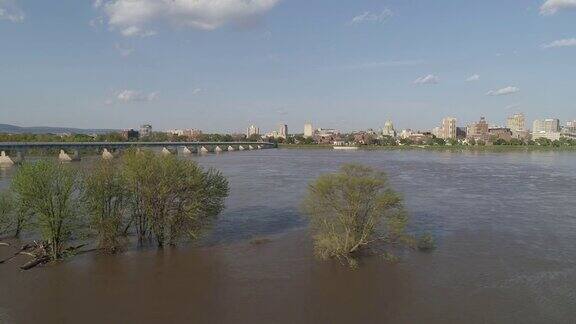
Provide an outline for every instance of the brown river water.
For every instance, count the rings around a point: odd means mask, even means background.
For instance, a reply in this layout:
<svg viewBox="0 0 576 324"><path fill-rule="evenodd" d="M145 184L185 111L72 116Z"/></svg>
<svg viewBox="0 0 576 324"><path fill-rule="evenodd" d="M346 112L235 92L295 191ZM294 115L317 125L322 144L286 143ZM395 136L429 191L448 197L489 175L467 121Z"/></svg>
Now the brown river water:
<svg viewBox="0 0 576 324"><path fill-rule="evenodd" d="M201 164L218 168L230 179L231 191L227 206L209 237L198 246L186 246L160 251L152 249L132 249L115 256L83 254L61 263L24 271L18 269L24 258L0 266L0 323L463 323L573 323L576 316L576 152L491 153L462 153L415 151L374 151L340 152L325 150L281 150L234 152L193 158ZM377 256L362 258L359 270L353 271L334 262L321 262L314 259L305 221L301 218L298 207L309 181L322 173L333 171L346 162L358 162L387 171L394 187L404 195L412 220L411 231L417 233L430 232L436 237L438 248L431 253L401 252L401 262L392 265ZM14 170L0 170L0 188L6 187ZM270 242L257 245L249 243L252 237L268 237ZM7 255L8 249L0 246L0 257Z"/></svg>

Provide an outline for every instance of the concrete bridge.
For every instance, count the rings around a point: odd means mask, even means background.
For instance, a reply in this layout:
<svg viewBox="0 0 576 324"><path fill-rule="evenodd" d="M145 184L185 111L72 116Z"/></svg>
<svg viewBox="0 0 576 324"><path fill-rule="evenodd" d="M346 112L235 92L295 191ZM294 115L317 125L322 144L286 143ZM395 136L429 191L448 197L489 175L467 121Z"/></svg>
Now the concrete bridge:
<svg viewBox="0 0 576 324"><path fill-rule="evenodd" d="M26 153L30 150L50 150L59 151L58 157L60 161L67 162L80 161L80 151L85 150L89 150L101 155L103 159L112 159L119 151L132 148L153 148L160 149L162 154L197 154L216 153L234 151L255 150L272 148L276 147L274 143L258 142L0 142L0 165L10 165L22 162Z"/></svg>

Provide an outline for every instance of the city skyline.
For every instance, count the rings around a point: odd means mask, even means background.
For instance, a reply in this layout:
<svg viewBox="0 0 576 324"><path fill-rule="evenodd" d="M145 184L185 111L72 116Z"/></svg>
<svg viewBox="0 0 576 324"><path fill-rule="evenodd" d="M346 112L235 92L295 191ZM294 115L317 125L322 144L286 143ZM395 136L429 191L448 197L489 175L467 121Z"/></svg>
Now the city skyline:
<svg viewBox="0 0 576 324"><path fill-rule="evenodd" d="M431 3L424 1L380 1L367 0L338 4L325 0L311 3L299 0L255 0L245 3L239 0L222 1L223 11L217 15L210 14L213 5L210 1L166 3L154 7L149 0L122 0L62 3L0 0L0 35L4 43L0 58L0 122L23 126L47 126L121 129L151 122L158 129L199 128L209 132L245 132L247 125L256 124L264 130L274 130L277 124L302 125L307 122L348 131L382 127L390 118L397 128L432 129L446 116L455 116L463 126L474 121L481 115L506 126L506 118L516 112L524 112L528 120L555 118L565 121L574 119L576 95L571 89L576 69L572 63L576 50L576 35L570 29L576 16L576 4L566 0L534 0L522 2ZM138 8L147 14L136 15Z"/></svg>

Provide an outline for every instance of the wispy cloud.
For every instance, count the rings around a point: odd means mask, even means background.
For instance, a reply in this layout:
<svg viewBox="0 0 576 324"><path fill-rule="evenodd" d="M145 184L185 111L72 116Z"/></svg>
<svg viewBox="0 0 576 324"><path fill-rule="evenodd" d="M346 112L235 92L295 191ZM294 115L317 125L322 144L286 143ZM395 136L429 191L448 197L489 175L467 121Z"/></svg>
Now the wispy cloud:
<svg viewBox="0 0 576 324"><path fill-rule="evenodd" d="M200 88L195 88L192 90L192 94L195 95L197 95L203 92L204 90Z"/></svg>
<svg viewBox="0 0 576 324"><path fill-rule="evenodd" d="M540 8L540 13L543 15L553 15L557 13L558 11L566 9L576 9L576 0L547 0Z"/></svg>
<svg viewBox="0 0 576 324"><path fill-rule="evenodd" d="M6 20L17 23L22 22L25 18L24 12L17 6L14 0L0 0L0 20Z"/></svg>
<svg viewBox="0 0 576 324"><path fill-rule="evenodd" d="M491 90L486 93L486 95L493 96L501 96L514 94L519 92L521 90L517 87L513 86L507 86L509 87L500 88L502 89Z"/></svg>
<svg viewBox="0 0 576 324"><path fill-rule="evenodd" d="M429 75L420 77L416 79L413 83L416 84L435 84L439 83L440 79L436 76L431 74Z"/></svg>
<svg viewBox="0 0 576 324"><path fill-rule="evenodd" d="M132 90L121 90L117 95L116 97L118 101L127 103L134 102L148 102L157 99L158 93L156 92L145 93L140 91Z"/></svg>
<svg viewBox="0 0 576 324"><path fill-rule="evenodd" d="M556 40L550 43L541 45L542 48L545 49L553 48L568 47L576 46L576 38L570 38L568 39L564 39Z"/></svg>
<svg viewBox="0 0 576 324"><path fill-rule="evenodd" d="M505 107L506 110L514 110L520 107L521 105L518 103L514 104L512 104Z"/></svg>
<svg viewBox="0 0 576 324"><path fill-rule="evenodd" d="M473 74L475 75L472 75L466 79L467 82L471 82L478 81L480 80L480 76L477 74Z"/></svg>
<svg viewBox="0 0 576 324"><path fill-rule="evenodd" d="M129 47L125 47L119 44L115 44L115 47L119 54L123 57L127 57L131 55L134 51L134 49Z"/></svg>
<svg viewBox="0 0 576 324"><path fill-rule="evenodd" d="M345 65L337 67L337 69L348 69L352 70L357 69L369 69L378 68L399 67L403 67L416 66L424 64L426 62L423 60L393 60L389 61L381 61L361 63L355 64Z"/></svg>
<svg viewBox="0 0 576 324"><path fill-rule="evenodd" d="M381 23L386 22L389 18L393 16L394 14L391 9L385 8L383 11L374 13L376 12L367 11L352 18L349 24L356 25L354 24L371 23Z"/></svg>

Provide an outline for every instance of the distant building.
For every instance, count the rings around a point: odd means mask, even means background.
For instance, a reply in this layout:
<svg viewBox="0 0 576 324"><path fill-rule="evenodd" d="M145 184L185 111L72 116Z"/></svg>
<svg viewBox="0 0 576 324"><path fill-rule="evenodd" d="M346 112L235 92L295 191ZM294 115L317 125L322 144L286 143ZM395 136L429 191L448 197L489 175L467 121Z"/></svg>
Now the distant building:
<svg viewBox="0 0 576 324"><path fill-rule="evenodd" d="M314 135L313 125L310 123L306 123L304 126L304 138L312 138Z"/></svg>
<svg viewBox="0 0 576 324"><path fill-rule="evenodd" d="M456 139L457 135L457 119L452 117L447 117L442 120L442 123L440 128L437 137L444 139Z"/></svg>
<svg viewBox="0 0 576 324"><path fill-rule="evenodd" d="M491 128L489 129L490 139L491 141L502 140L506 141L507 142L511 140L512 138L513 132L508 128L499 127L497 128Z"/></svg>
<svg viewBox="0 0 576 324"><path fill-rule="evenodd" d="M382 131L382 135L385 136L396 137L397 135L396 131L394 128L394 126L391 120L386 121L386 122Z"/></svg>
<svg viewBox="0 0 576 324"><path fill-rule="evenodd" d="M507 128L511 129L512 134L512 138L523 140L527 140L531 138L530 133L526 126L525 116L521 112L507 118Z"/></svg>
<svg viewBox="0 0 576 324"><path fill-rule="evenodd" d="M246 133L246 137L249 138L254 135L260 135L260 131L259 127L258 127L254 125L250 125L247 129Z"/></svg>
<svg viewBox="0 0 576 324"><path fill-rule="evenodd" d="M467 136L467 131L466 127L457 127L457 133L456 137L459 139L465 139Z"/></svg>
<svg viewBox="0 0 576 324"><path fill-rule="evenodd" d="M564 127L561 133L563 137L571 138L576 139L576 120L572 121L567 122L566 127Z"/></svg>
<svg viewBox="0 0 576 324"><path fill-rule="evenodd" d="M168 130L168 133L172 135L187 137L188 139L193 140L197 139L202 135L202 131L201 131L197 129L170 129L172 130Z"/></svg>
<svg viewBox="0 0 576 324"><path fill-rule="evenodd" d="M279 126L278 137L285 139L287 139L289 134L288 133L288 126L285 124L280 124Z"/></svg>
<svg viewBox="0 0 576 324"><path fill-rule="evenodd" d="M140 126L140 130L139 133L140 137L147 137L151 135L152 133L152 125L148 124L147 124Z"/></svg>
<svg viewBox="0 0 576 324"><path fill-rule="evenodd" d="M490 139L489 130L489 125L485 118L486 117L481 117L480 121L469 125L467 131L467 138L470 139L478 140L487 141Z"/></svg>
<svg viewBox="0 0 576 324"><path fill-rule="evenodd" d="M545 138L551 140L559 140L561 136L561 130L560 123L559 119L546 119L542 120L536 120L533 122L532 137L534 139Z"/></svg>
<svg viewBox="0 0 576 324"><path fill-rule="evenodd" d="M128 130L123 130L121 131L121 135L125 140L129 140L138 139L140 136L139 132L137 130L131 129L126 129Z"/></svg>

